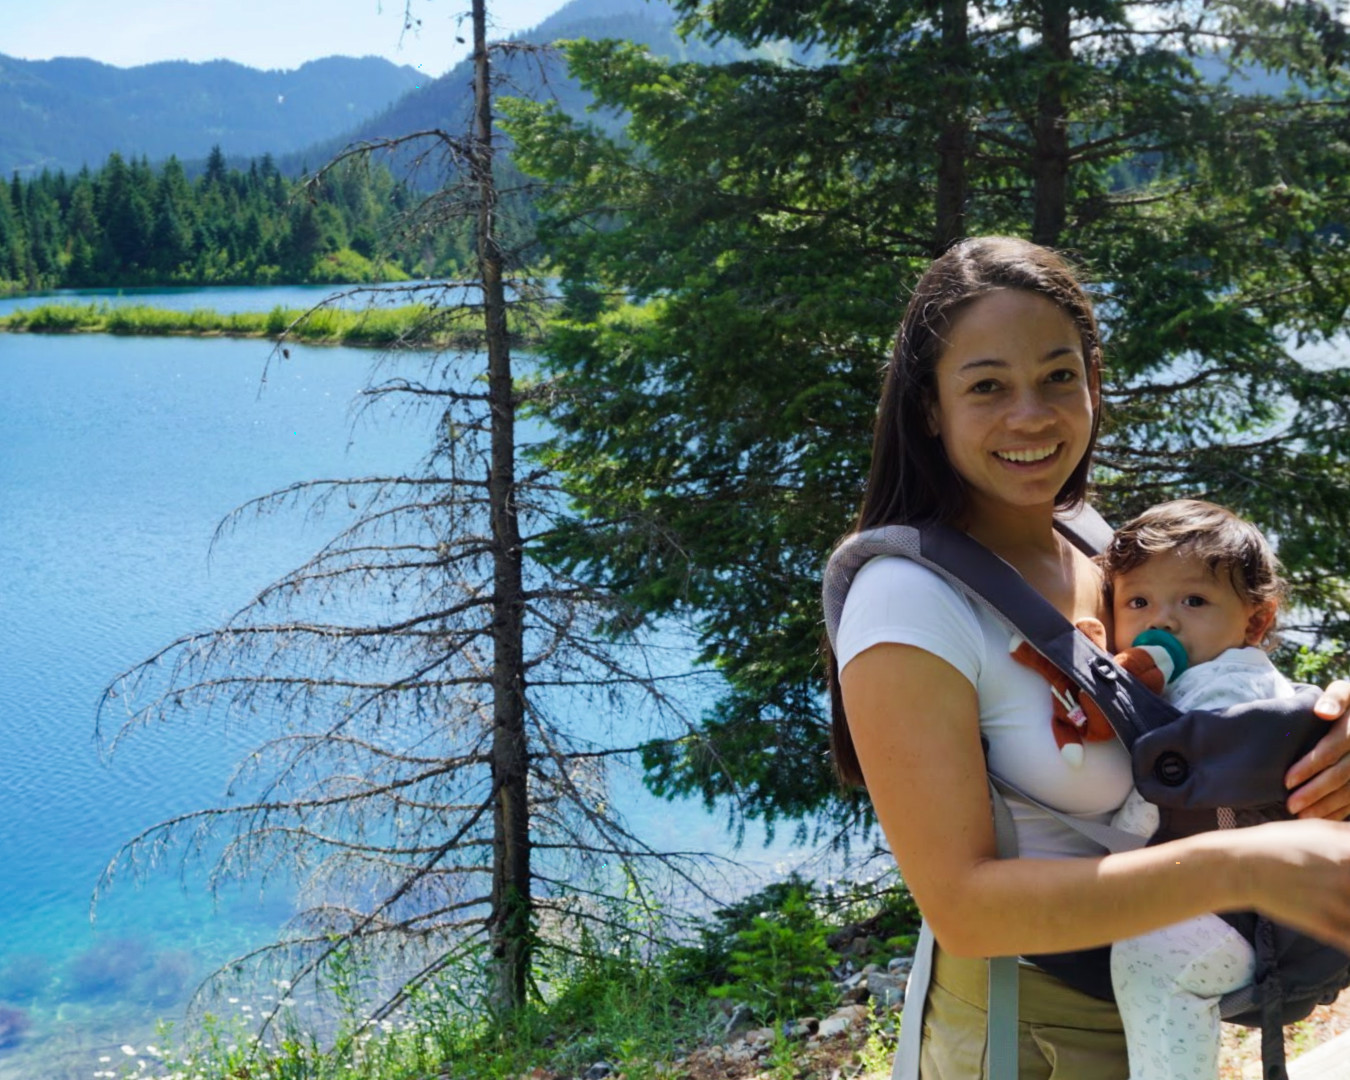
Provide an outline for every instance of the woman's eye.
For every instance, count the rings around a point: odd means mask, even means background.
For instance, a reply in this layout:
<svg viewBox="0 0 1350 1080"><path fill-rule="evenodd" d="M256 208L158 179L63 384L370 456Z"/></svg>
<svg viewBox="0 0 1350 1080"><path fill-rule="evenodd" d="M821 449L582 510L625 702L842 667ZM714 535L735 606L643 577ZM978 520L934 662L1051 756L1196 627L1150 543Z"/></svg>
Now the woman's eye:
<svg viewBox="0 0 1350 1080"><path fill-rule="evenodd" d="M1054 383L1070 383L1078 380L1078 372L1071 368L1057 370L1050 373L1047 380Z"/></svg>
<svg viewBox="0 0 1350 1080"><path fill-rule="evenodd" d="M998 384L996 380L986 379L975 383L970 387L971 393L982 394L992 393L998 389Z"/></svg>

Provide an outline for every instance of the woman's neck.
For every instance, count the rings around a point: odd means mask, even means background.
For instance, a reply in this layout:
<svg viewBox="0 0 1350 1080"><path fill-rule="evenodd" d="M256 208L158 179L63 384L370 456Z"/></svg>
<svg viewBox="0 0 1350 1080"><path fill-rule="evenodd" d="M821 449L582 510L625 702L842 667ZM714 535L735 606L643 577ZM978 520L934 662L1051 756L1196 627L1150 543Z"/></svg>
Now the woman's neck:
<svg viewBox="0 0 1350 1080"><path fill-rule="evenodd" d="M1062 550L1060 539L1054 527L1054 507L1012 507L1000 505L972 505L958 525L973 538L1015 566L1019 566L1023 561L1038 562L1048 557L1058 557Z"/></svg>
<svg viewBox="0 0 1350 1080"><path fill-rule="evenodd" d="M1026 581L1073 623L1089 616L1105 623L1108 617L1102 598L1100 574L1092 562L1082 555L1054 529L1054 507L977 506L958 524L970 535L1014 567Z"/></svg>

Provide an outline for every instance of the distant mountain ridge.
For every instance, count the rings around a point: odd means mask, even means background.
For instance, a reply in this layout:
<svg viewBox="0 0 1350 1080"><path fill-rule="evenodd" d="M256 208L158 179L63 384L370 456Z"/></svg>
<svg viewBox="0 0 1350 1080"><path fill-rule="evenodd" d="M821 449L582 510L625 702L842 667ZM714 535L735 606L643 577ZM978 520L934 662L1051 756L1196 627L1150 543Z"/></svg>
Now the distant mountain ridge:
<svg viewBox="0 0 1350 1080"><path fill-rule="evenodd" d="M102 164L113 150L127 158L145 156L155 163L173 155L186 160L202 160L216 143L232 159L287 154L350 129L380 112L426 78L422 72L375 57L333 57L311 61L293 70L256 70L227 60L198 63L171 61L123 69L88 59L66 58L36 61L0 56L0 175L34 176L43 169L73 171Z"/></svg>
<svg viewBox="0 0 1350 1080"><path fill-rule="evenodd" d="M465 59L434 81L415 69L378 58L328 57L289 71L261 71L228 61L159 63L123 69L86 59L18 60L0 54L0 175L34 176L43 169L72 171L101 165L114 150L126 158L145 156L154 164L174 154L194 173L217 143L233 165L270 153L284 173L294 175L323 163L348 144L434 128L458 133L467 129L472 93L472 62ZM658 55L678 60L727 61L753 55L736 43L681 39L676 32L676 15L665 0L572 0L534 28L510 39L540 45L571 38L617 38L644 45ZM580 116L590 100L568 76L558 54L542 60L517 53L498 59L496 70L507 78L498 93L520 95L547 92L570 114Z"/></svg>
<svg viewBox="0 0 1350 1080"><path fill-rule="evenodd" d="M683 40L676 31L677 16L665 0L572 0L536 27L512 36L511 41L540 45L576 38L625 40L648 47L656 55L675 60L726 62L755 55L771 55L773 49L750 51L731 40L712 44L700 39ZM457 135L468 130L472 98L473 63L468 58L431 83L404 95L384 112L332 139L318 140L301 152L278 159L284 173L295 174L307 163L310 167L327 160L348 144L390 138L418 131L441 129ZM565 112L580 118L592 99L567 75L560 54L540 58L517 52L500 55L493 66L502 79L497 91L502 96L546 96L555 99ZM592 117L603 126L617 126L616 118ZM400 155L395 171L402 172L409 155ZM420 174L418 184L434 183L434 177Z"/></svg>

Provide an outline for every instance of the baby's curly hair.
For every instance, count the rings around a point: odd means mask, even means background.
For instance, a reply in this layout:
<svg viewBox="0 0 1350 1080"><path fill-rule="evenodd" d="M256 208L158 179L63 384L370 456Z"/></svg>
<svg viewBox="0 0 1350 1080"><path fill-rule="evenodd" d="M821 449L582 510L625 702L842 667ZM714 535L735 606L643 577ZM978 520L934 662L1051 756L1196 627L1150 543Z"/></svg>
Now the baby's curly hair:
<svg viewBox="0 0 1350 1080"><path fill-rule="evenodd" d="M1180 499L1153 506L1116 531L1100 559L1108 605L1115 577L1138 567L1154 556L1170 552L1202 559L1215 576L1226 574L1243 603L1284 602L1288 589L1279 561L1263 535L1256 526L1223 507L1202 500Z"/></svg>

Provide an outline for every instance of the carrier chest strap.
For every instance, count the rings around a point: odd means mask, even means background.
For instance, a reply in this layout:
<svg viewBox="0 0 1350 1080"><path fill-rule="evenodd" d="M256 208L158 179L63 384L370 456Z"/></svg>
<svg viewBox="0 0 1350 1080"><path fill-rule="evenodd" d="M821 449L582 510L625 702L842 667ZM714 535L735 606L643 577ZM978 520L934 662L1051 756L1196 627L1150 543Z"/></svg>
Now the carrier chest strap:
<svg viewBox="0 0 1350 1080"><path fill-rule="evenodd" d="M1112 658L1081 634L1010 565L964 533L944 525L914 526L889 525L856 533L843 541L831 556L823 581L823 600L827 631L832 647L837 647L837 632L849 586L859 570L875 556L905 556L933 571L1016 633L1090 695L1100 707L1128 750L1142 734L1180 715L1172 707L1123 675Z"/></svg>

